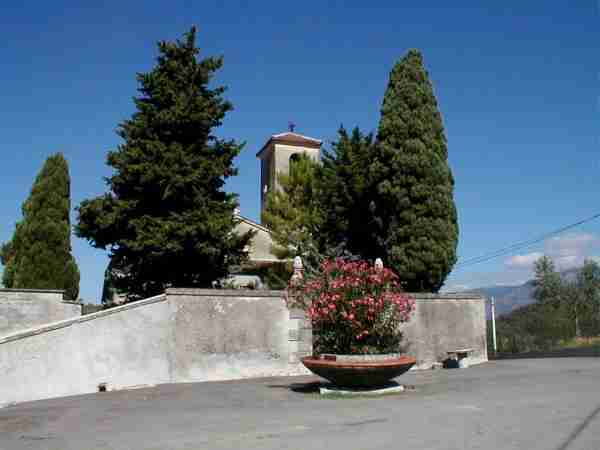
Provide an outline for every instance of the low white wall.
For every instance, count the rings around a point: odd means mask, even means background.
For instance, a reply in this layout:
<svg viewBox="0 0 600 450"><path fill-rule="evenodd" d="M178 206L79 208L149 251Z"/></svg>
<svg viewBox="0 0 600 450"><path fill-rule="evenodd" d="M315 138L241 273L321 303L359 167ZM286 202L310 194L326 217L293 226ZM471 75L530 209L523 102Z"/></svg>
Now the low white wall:
<svg viewBox="0 0 600 450"><path fill-rule="evenodd" d="M485 305L484 296L458 293L456 294L411 294L416 300L416 309L410 321L402 326L406 353L418 359L415 368L422 369L428 369L432 367L433 363L442 361L448 357L448 351L469 348L474 349L469 357L469 364L479 364L488 360L487 349Z"/></svg>
<svg viewBox="0 0 600 450"><path fill-rule="evenodd" d="M171 289L167 291L173 321L171 373L172 381L180 382L232 379L252 377L286 375L305 372L293 354L296 350L295 330L299 325L286 306L282 291Z"/></svg>
<svg viewBox="0 0 600 450"><path fill-rule="evenodd" d="M0 338L0 405L46 398L96 392L100 383L106 383L109 390L152 384L232 379L251 377L301 374L308 373L299 362L299 357L312 353L312 332L303 312L286 308L283 291L168 289L166 294L98 312L24 330ZM474 349L471 362L475 363L487 360L485 332L485 305L482 297L463 295L417 295L416 310L411 321L403 326L408 353L417 357L417 368L430 368L433 362L444 360L448 351L469 347Z"/></svg>
<svg viewBox="0 0 600 450"><path fill-rule="evenodd" d="M300 348L310 353L310 335L303 329L305 321L287 309L281 291L229 291L173 289L166 294L91 314L46 325L0 338L0 405L17 402L77 394L97 392L99 383L106 383L109 390L163 383L218 380L307 373L298 360Z"/></svg>
<svg viewBox="0 0 600 450"><path fill-rule="evenodd" d="M43 324L80 316L82 307L80 303L63 301L64 291L60 290L7 289L0 289L0 336L8 335L17 331L35 327Z"/></svg>
<svg viewBox="0 0 600 450"><path fill-rule="evenodd" d="M55 323L18 333L0 339L0 377L4 380L0 385L0 402L4 404L14 402L94 392L98 391L98 384L104 382L115 387L162 382L168 379L169 369L165 357L170 341L168 318L168 308L164 295L125 306Z"/></svg>

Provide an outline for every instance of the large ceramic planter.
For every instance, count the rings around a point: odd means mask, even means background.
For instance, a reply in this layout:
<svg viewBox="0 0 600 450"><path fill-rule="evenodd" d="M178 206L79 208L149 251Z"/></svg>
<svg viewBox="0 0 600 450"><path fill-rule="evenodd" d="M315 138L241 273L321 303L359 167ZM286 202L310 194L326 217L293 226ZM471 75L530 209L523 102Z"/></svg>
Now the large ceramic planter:
<svg viewBox="0 0 600 450"><path fill-rule="evenodd" d="M356 387L365 388L382 386L409 370L416 362L415 358L398 354L376 355L332 355L324 354L317 358L313 357L304 357L301 362L312 372L330 381L336 386L345 387Z"/></svg>

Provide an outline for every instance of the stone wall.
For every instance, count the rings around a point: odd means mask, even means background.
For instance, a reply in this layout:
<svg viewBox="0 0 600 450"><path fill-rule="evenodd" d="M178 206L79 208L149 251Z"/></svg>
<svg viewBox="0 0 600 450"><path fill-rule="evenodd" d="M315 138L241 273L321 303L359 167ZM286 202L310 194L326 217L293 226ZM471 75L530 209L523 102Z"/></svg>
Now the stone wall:
<svg viewBox="0 0 600 450"><path fill-rule="evenodd" d="M21 330L81 315L81 304L76 302L63 302L63 290L37 290L15 289L0 289L0 337Z"/></svg>
<svg viewBox="0 0 600 450"><path fill-rule="evenodd" d="M108 390L164 383L218 380L265 376L289 375L307 373L298 360L302 351L311 354L311 336L301 313L288 311L281 291L245 291L173 289L163 295L83 316L45 325L0 338L0 404L78 394L97 392L99 385L105 383Z"/></svg>
<svg viewBox="0 0 600 450"><path fill-rule="evenodd" d="M96 392L100 384L105 384L108 390L165 383L235 379L239 378L303 374L308 373L300 362L301 356L312 354L312 335L310 325L302 311L287 309L283 291L170 289L165 294L118 307L31 328L0 337L0 404L70 395ZM406 352L417 357L417 368L430 368L433 362L445 360L447 352L461 348L474 348L470 363L479 363L487 360L484 302L482 296L447 294L443 295L417 295L416 310L412 320L403 327L407 344Z"/></svg>
<svg viewBox="0 0 600 450"><path fill-rule="evenodd" d="M171 289L167 291L173 325L172 381L218 380L305 373L298 359L298 330L301 326L298 314L287 309L282 291L250 290L245 291L233 290ZM302 347L308 354L312 352L312 347Z"/></svg>
<svg viewBox="0 0 600 450"><path fill-rule="evenodd" d="M440 362L447 358L447 352L471 347L473 351L469 358L469 364L478 364L488 360L487 350L485 304L485 300L482 296L469 294L411 294L416 300L416 309L411 321L403 325L404 339L406 346L406 352L417 359L416 368L431 368L434 362Z"/></svg>

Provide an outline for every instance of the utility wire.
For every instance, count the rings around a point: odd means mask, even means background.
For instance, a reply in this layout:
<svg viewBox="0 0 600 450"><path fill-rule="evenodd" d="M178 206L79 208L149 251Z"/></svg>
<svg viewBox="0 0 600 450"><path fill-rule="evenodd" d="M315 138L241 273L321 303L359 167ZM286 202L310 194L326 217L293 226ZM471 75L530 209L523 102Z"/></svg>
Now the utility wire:
<svg viewBox="0 0 600 450"><path fill-rule="evenodd" d="M588 222L600 218L600 212L589 217L576 222L546 233L537 237L516 243L498 250L464 260L458 261L454 268L455 269L459 269L491 260L501 256L505 256L526 248L533 246L549 238L557 235Z"/></svg>

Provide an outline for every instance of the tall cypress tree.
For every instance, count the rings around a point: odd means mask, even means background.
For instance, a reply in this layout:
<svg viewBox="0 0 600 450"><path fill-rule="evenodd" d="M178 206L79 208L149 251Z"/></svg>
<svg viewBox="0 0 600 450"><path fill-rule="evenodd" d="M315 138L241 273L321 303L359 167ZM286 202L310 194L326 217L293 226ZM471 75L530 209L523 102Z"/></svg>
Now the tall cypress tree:
<svg viewBox="0 0 600 450"><path fill-rule="evenodd" d="M4 286L10 288L45 289L65 289L65 298L74 300L78 298L80 277L78 268L71 251L70 202L70 180L67 162L62 154L59 153L48 158L36 178L29 197L22 206L23 219L17 224L15 232L11 241L3 245L0 254L1 261L4 266L3 281Z"/></svg>
<svg viewBox="0 0 600 450"><path fill-rule="evenodd" d="M223 99L224 88L208 86L214 74L222 65L222 58L197 59L196 31L194 27L179 41L158 43L159 57L152 71L137 76L140 95L134 99L137 111L117 129L124 142L116 151L109 152L107 162L115 171L107 181L109 192L103 196L82 202L79 208L79 221L76 231L79 236L88 239L95 248L110 249L112 266L121 274L115 280L115 288L125 293L130 300L161 293L168 286L186 287L190 286L207 287L215 280L226 275L231 267L239 265L246 257L245 247L251 237L251 233L240 236L233 231L237 223L233 215L238 197L223 190L225 179L238 173L232 163L243 146L234 141L217 138L212 131L220 125L226 113L232 109L232 104Z"/></svg>
<svg viewBox="0 0 600 450"><path fill-rule="evenodd" d="M419 51L412 50L393 67L384 97L377 137L378 142L376 155L368 172L377 180L376 191L371 207L375 225L375 244L387 264L397 272L405 283L405 288L410 291L438 291L456 261L456 249L458 238L457 214L453 196L454 179L447 161L447 147L442 120L432 86L423 64L423 59Z"/></svg>

